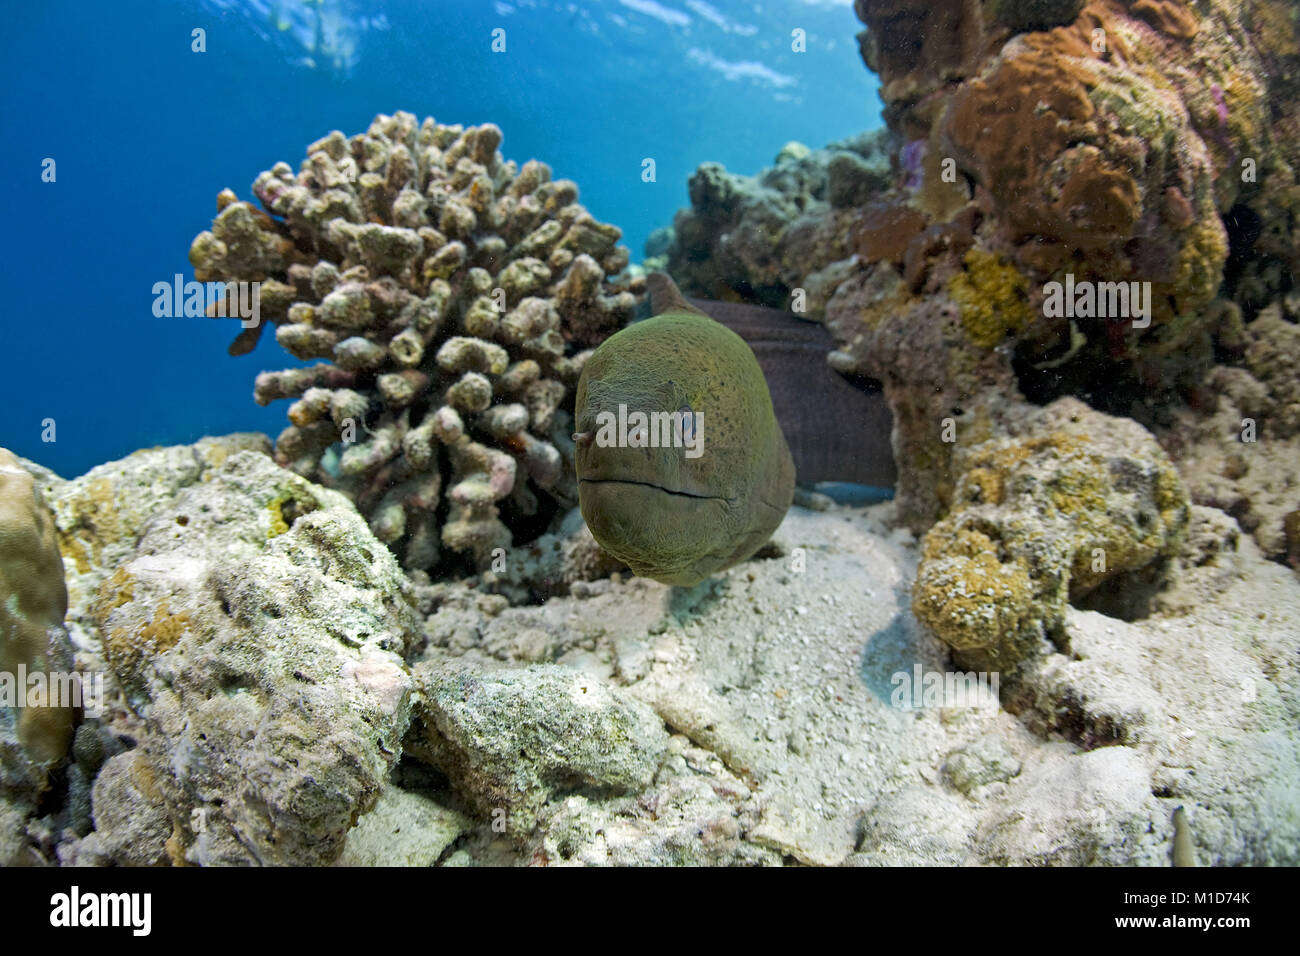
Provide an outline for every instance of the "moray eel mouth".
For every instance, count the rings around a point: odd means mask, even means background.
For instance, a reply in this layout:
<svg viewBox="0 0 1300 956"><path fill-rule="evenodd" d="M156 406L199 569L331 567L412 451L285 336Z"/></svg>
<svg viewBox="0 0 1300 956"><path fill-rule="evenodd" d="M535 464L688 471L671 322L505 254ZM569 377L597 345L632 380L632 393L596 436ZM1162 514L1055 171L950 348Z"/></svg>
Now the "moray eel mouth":
<svg viewBox="0 0 1300 956"><path fill-rule="evenodd" d="M620 479L584 479L579 480L579 485L620 485L641 487L664 493L671 496L702 500L714 500L730 503L735 500L720 496L705 495L683 490L674 490L651 482Z"/></svg>
<svg viewBox="0 0 1300 956"><path fill-rule="evenodd" d="M706 494L707 489L687 491L656 484L653 476L601 477L579 479L579 505L589 530L605 550L628 565L637 574L668 584L689 586L702 578L694 566L710 557L728 537L727 531L735 522L736 499Z"/></svg>

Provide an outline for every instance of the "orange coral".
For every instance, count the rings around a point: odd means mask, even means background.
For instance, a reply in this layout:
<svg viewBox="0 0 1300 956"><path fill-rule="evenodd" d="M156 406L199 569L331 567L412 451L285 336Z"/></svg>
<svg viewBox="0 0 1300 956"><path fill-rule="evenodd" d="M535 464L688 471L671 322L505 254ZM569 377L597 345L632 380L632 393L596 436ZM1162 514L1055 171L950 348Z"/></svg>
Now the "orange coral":
<svg viewBox="0 0 1300 956"><path fill-rule="evenodd" d="M1136 0L1131 7L1133 14L1144 20L1164 34L1182 39L1192 39L1199 31L1199 25L1195 16L1181 0Z"/></svg>
<svg viewBox="0 0 1300 956"><path fill-rule="evenodd" d="M910 242L926 228L927 222L924 215L902 202L876 202L868 205L863 211L863 219L855 238L856 251L865 261L872 262L884 261L901 262Z"/></svg>
<svg viewBox="0 0 1300 956"><path fill-rule="evenodd" d="M946 133L978 178L1004 206L1009 223L1023 234L1038 233L1076 246L1088 247L1129 237L1141 214L1141 198L1134 178L1088 142L1097 138L1093 125L1096 110L1090 99L1087 72L1055 53L1032 48L1023 55L1004 60L990 75L971 81L954 95L946 123Z"/></svg>

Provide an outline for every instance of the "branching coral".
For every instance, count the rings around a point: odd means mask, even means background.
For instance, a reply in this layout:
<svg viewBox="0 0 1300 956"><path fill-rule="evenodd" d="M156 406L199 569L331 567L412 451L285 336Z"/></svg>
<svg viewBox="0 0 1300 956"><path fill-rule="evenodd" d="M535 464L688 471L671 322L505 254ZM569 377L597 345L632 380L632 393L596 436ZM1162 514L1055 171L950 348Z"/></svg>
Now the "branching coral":
<svg viewBox="0 0 1300 956"><path fill-rule="evenodd" d="M296 398L276 446L276 460L303 475L350 492L377 535L414 568L435 565L444 546L486 564L494 549L512 544L501 508L520 526L548 513L547 499L573 502L570 430L571 393L588 349L630 319L637 301L631 292L611 280L629 261L618 228L598 222L579 204L576 184L553 179L546 164L504 162L498 150L502 132L492 124L464 129L400 113L378 116L365 134L347 138L337 131L313 144L297 175L284 162L261 174L252 187L266 213L223 190L211 230L196 236L189 254L199 281L259 281L262 324L239 334L231 354L250 351L267 322L275 325L277 341L296 358L326 362L258 375L254 396L259 403Z"/></svg>

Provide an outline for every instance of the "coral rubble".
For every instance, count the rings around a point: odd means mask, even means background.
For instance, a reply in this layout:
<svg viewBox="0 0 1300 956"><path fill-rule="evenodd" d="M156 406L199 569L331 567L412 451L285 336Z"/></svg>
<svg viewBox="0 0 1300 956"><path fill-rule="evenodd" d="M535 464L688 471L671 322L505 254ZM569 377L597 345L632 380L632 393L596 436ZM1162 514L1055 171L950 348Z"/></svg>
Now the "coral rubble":
<svg viewBox="0 0 1300 956"><path fill-rule="evenodd" d="M1245 344L1243 365L1219 365L1208 372L1202 384L1203 406L1176 409L1171 422L1157 433L1179 465L1196 503L1220 509L1235 518L1243 531L1252 534L1266 554L1300 568L1300 363L1300 326L1283 319L1276 304L1264 310L1244 331Z"/></svg>

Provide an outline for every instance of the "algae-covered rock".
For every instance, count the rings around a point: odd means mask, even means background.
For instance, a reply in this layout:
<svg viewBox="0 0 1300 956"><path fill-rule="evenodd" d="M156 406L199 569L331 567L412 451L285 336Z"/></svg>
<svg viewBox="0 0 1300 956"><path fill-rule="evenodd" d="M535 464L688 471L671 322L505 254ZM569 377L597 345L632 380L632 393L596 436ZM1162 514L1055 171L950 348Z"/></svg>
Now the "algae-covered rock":
<svg viewBox="0 0 1300 956"><path fill-rule="evenodd" d="M1234 517L1241 529L1252 536L1267 555L1300 566L1300 516L1300 500L1296 488L1297 463L1300 459L1300 353L1300 327L1283 319L1276 304L1266 309L1243 330L1242 365L1221 365L1208 372L1199 386L1206 399L1199 407L1176 408L1169 426L1160 430L1161 441L1174 459L1195 503L1223 510Z"/></svg>
<svg viewBox="0 0 1300 956"><path fill-rule="evenodd" d="M68 582L70 619L78 619L98 592L104 577L131 555L146 523L184 488L203 481L232 454L243 449L268 454L272 448L266 436L259 433L239 433L218 437L204 437L194 444L143 449L117 461L101 464L74 480L52 482L46 494L57 525L58 541Z"/></svg>
<svg viewBox="0 0 1300 956"><path fill-rule="evenodd" d="M519 840L533 830L543 805L569 792L602 795L633 793L649 785L669 740L661 720L646 706L595 678L561 666L487 670L454 659L418 664L413 671L421 694L407 746L411 753L446 773L484 815L505 820L510 834Z"/></svg>
<svg viewBox="0 0 1300 956"><path fill-rule="evenodd" d="M1189 506L1186 492L1168 456L1136 422L1103 415L1072 399L1062 399L1028 417L1015 435L986 442L964 453L951 513L927 533L913 594L913 610L954 652L958 662L978 670L1013 671L1043 638L1058 633L1067 602L1081 598L1119 576L1138 572L1177 552L1188 524Z"/></svg>
<svg viewBox="0 0 1300 956"><path fill-rule="evenodd" d="M174 831L156 768L138 748L111 757L97 775L93 792L96 851L120 866L158 866L168 864L167 842Z"/></svg>
<svg viewBox="0 0 1300 956"><path fill-rule="evenodd" d="M105 577L93 610L108 662L146 729L130 787L160 795L171 825L166 854L174 862L204 863L323 864L337 858L356 819L373 805L398 757L409 717L411 683L402 656L418 628L408 583L391 555L372 535L346 498L279 468L263 454L244 450L154 509L130 557ZM102 845L128 859L146 858L153 848L111 825ZM110 813L101 799L96 819Z"/></svg>
<svg viewBox="0 0 1300 956"><path fill-rule="evenodd" d="M1280 438L1287 438L1300 433L1300 350L1300 326L1282 319L1276 306L1263 311L1247 328L1248 342L1244 358L1246 369L1266 388L1269 399L1263 424L1265 434Z"/></svg>

